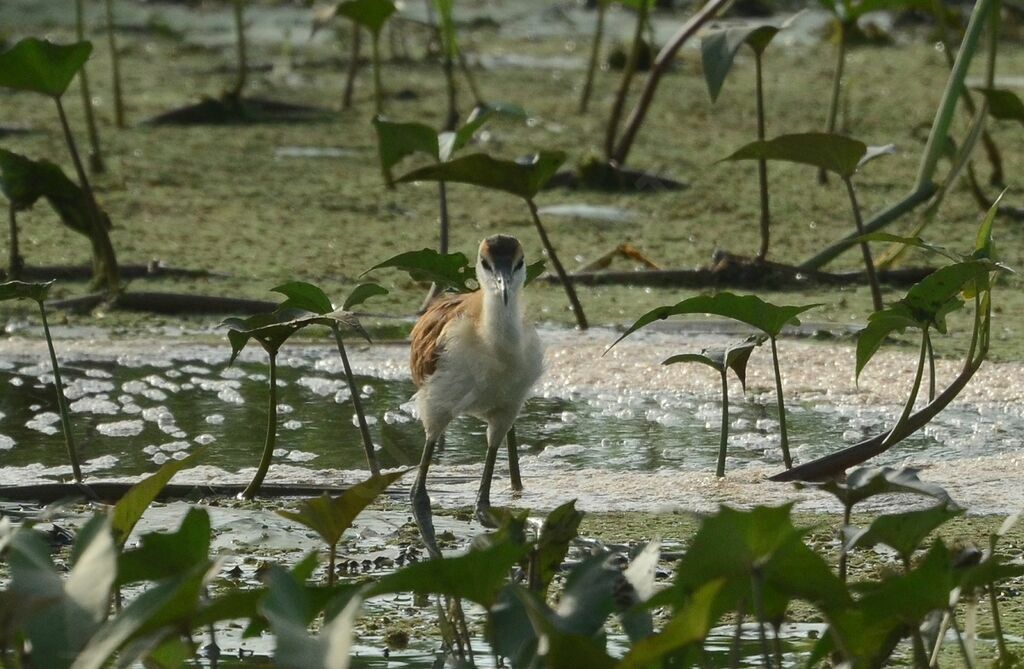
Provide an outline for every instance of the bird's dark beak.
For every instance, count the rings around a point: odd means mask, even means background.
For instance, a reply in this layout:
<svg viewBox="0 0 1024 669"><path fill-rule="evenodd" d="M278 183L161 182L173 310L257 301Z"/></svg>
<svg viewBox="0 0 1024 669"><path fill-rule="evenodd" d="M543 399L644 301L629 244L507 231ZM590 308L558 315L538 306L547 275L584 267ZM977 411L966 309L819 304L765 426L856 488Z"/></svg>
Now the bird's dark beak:
<svg viewBox="0 0 1024 669"><path fill-rule="evenodd" d="M503 302L507 307L509 300L509 286L512 280L511 272L506 269L499 269L496 277L502 296Z"/></svg>

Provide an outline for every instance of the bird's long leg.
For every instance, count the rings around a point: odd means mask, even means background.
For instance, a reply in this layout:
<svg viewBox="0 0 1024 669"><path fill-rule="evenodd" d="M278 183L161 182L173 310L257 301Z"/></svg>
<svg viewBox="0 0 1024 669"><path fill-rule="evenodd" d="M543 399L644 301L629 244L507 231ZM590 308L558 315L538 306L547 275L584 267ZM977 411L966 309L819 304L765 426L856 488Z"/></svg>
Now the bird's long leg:
<svg viewBox="0 0 1024 669"><path fill-rule="evenodd" d="M429 496L426 489L426 480L428 471L438 439L429 437L426 440L416 478L410 496L413 515L421 536L431 557L437 559L442 557L436 541Z"/></svg>
<svg viewBox="0 0 1024 669"><path fill-rule="evenodd" d="M519 492L523 490L518 452L518 442L514 424L508 431L506 438L508 452L509 474L512 491Z"/></svg>
<svg viewBox="0 0 1024 669"><path fill-rule="evenodd" d="M477 498L475 515L478 521L485 527L495 527L496 525L490 513L490 489L498 451L511 426L511 422L491 418L488 424L487 436L488 446L485 462Z"/></svg>

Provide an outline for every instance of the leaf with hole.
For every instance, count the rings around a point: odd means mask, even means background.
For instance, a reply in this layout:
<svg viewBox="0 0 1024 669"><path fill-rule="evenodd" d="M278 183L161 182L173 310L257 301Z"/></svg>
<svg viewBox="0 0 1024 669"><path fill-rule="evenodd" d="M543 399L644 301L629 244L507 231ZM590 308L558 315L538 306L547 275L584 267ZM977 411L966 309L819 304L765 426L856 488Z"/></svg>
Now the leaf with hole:
<svg viewBox="0 0 1024 669"><path fill-rule="evenodd" d="M56 98L61 96L87 61L92 50L91 42L80 42L68 45L61 45L30 37L21 40L10 49L0 54L0 86L18 91L32 91Z"/></svg>

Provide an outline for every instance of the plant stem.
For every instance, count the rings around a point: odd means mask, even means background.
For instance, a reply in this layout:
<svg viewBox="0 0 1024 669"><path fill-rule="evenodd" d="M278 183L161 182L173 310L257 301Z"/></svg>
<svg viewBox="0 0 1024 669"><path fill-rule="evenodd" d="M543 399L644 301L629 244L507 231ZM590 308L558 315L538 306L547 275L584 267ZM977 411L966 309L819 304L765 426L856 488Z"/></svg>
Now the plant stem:
<svg viewBox="0 0 1024 669"><path fill-rule="evenodd" d="M725 476L726 455L727 451L729 424L729 410L728 387L727 372L729 367L725 367L721 372L722 388L722 417L719 455L717 463L716 476L720 478Z"/></svg>
<svg viewBox="0 0 1024 669"><path fill-rule="evenodd" d="M337 544L335 543L330 545L329 550L328 577L328 587L333 586L335 579Z"/></svg>
<svg viewBox="0 0 1024 669"><path fill-rule="evenodd" d="M605 145L606 158L612 162L615 140L632 79L635 73L643 40L643 32L647 17L649 4L653 0L641 0L638 11L633 40L617 93L612 108L606 130Z"/></svg>
<svg viewBox="0 0 1024 669"><path fill-rule="evenodd" d="M105 169L101 151L99 135L93 108L89 82L86 65L83 65L79 72L80 89L90 144L89 161L91 171L95 174L103 173ZM79 42L85 41L84 8L84 0L76 0L76 35Z"/></svg>
<svg viewBox="0 0 1024 669"><path fill-rule="evenodd" d="M8 273L9 279L18 279L22 270L23 264L19 249L17 218L17 214L12 202L8 207L9 219L9 235L10 239L9 258Z"/></svg>
<svg viewBox="0 0 1024 669"><path fill-rule="evenodd" d="M839 40L837 45L836 60L833 76L832 87L825 131L830 134L835 133L837 121L842 78L844 70L849 28L846 22L837 19L839 34ZM823 184L828 182L827 170L819 169L818 176L818 183Z"/></svg>
<svg viewBox="0 0 1024 669"><path fill-rule="evenodd" d="M246 0L234 0L233 5L236 34L237 69L236 80L234 86L229 92L229 96L235 99L240 99L247 82L247 46L245 34L244 13L244 4Z"/></svg>
<svg viewBox="0 0 1024 669"><path fill-rule="evenodd" d="M448 254L449 242L449 230L450 228L447 195L446 182L442 181L438 181L439 197L439 253L444 254ZM430 288L420 307L420 313L424 312L440 291L436 283L432 283Z"/></svg>
<svg viewBox="0 0 1024 669"><path fill-rule="evenodd" d="M680 48L723 8L730 4L733 0L710 0L677 31L657 55L646 80L638 100L628 118L611 157L620 167L624 165L637 135L652 102L661 78L668 69Z"/></svg>
<svg viewBox="0 0 1024 669"><path fill-rule="evenodd" d="M789 450L784 400L781 374L778 359L776 337L772 336L770 338L776 387L777 400L780 428L781 446L784 463L787 469L792 468L792 462Z"/></svg>
<svg viewBox="0 0 1024 669"><path fill-rule="evenodd" d="M485 104L483 97L464 53L461 49L457 49L456 55L460 68L473 96L475 105L480 106Z"/></svg>
<svg viewBox="0 0 1024 669"><path fill-rule="evenodd" d="M82 483L83 478L71 427L70 416L64 391L61 375L46 316L45 308L42 301L38 302L45 336L47 343L54 379L55 392L68 454L76 483Z"/></svg>
<svg viewBox="0 0 1024 669"><path fill-rule="evenodd" d="M444 126L445 131L454 131L458 123L457 95L457 91L454 74L454 62L450 51L447 47L442 62L442 68L445 80L448 109Z"/></svg>
<svg viewBox="0 0 1024 669"><path fill-rule="evenodd" d="M964 662L963 666L967 669L973 669L974 664L969 650L966 644L960 629L956 621L955 612L951 606L947 611L954 634L957 640Z"/></svg>
<svg viewBox="0 0 1024 669"><path fill-rule="evenodd" d="M120 289L120 277L116 256L105 227L106 220L96 201L95 196L79 155L60 97L54 97L65 140L81 187L85 194L91 210L90 215L91 227L90 236L94 249L94 263L101 266L93 281L100 282L102 273L107 286L107 290L112 293Z"/></svg>
<svg viewBox="0 0 1024 669"><path fill-rule="evenodd" d="M759 639L762 650L762 666L768 669L772 667L771 657L765 631L765 626L763 604L763 586L759 569L755 567L751 574L752 586L752 595L755 607L755 613L758 625Z"/></svg>
<svg viewBox="0 0 1024 669"><path fill-rule="evenodd" d="M1006 667L1010 666L1009 659L1009 654L1007 649L1002 627L997 598L994 584L989 584L988 590L994 633L997 645L999 662L999 667Z"/></svg>
<svg viewBox="0 0 1024 669"><path fill-rule="evenodd" d="M852 511L852 504L844 504L843 524L840 530L840 541L839 576L844 585L847 581L848 567L848 556L846 548L846 528L850 526Z"/></svg>
<svg viewBox="0 0 1024 669"><path fill-rule="evenodd" d="M264 448L258 468L252 480L242 493L241 498L248 500L253 499L258 493L269 468L276 442L277 403L276 380L277 373L276 360L277 351L269 352L269 392L267 428Z"/></svg>
<svg viewBox="0 0 1024 669"><path fill-rule="evenodd" d="M742 640L742 627L746 612L746 599L741 599L737 607L736 619L732 641L730 646L729 667L734 668L739 667L740 655L740 648Z"/></svg>
<svg viewBox="0 0 1024 669"><path fill-rule="evenodd" d="M121 129L126 128L126 121L123 97L119 55L116 42L113 0L105 0L105 9L108 41L110 50L112 74L112 89L114 101L115 119L116 126Z"/></svg>
<svg viewBox="0 0 1024 669"><path fill-rule="evenodd" d="M372 33L371 39L373 66L374 91L375 105L375 111L378 115L383 112L383 92L381 80L381 63L379 45L379 33Z"/></svg>
<svg viewBox="0 0 1024 669"><path fill-rule="evenodd" d="M869 246L866 241L861 241L860 244L865 265L865 269L872 295L873 307L876 312L884 309L881 292ZM856 227L859 235L865 235L865 231L861 214L852 180L848 177L843 177L850 201Z"/></svg>
<svg viewBox="0 0 1024 669"><path fill-rule="evenodd" d="M551 261L567 295L578 325L581 330L585 330L589 327L587 320L570 278L565 271L539 217L536 206L532 199L527 199L526 202L546 253Z"/></svg>
<svg viewBox="0 0 1024 669"><path fill-rule="evenodd" d="M761 243L756 260L762 261L766 258L769 246L770 230L770 219L769 196L767 177L767 161L763 158L758 160L758 170L760 194L761 216L760 222L761 230ZM758 141L765 141L765 117L763 95L762 53L755 49L755 86L758 136Z"/></svg>
<svg viewBox="0 0 1024 669"><path fill-rule="evenodd" d="M350 391L360 431L368 466L372 475L377 476L381 473L374 449L371 435L365 418L365 414L352 371L338 325L332 327Z"/></svg>
<svg viewBox="0 0 1024 669"><path fill-rule="evenodd" d="M350 61L348 67L342 102L342 109L346 110L351 108L355 82L359 67L359 63L361 47L361 27L353 20L352 26Z"/></svg>
<svg viewBox="0 0 1024 669"><path fill-rule="evenodd" d="M887 446L890 439L895 439L895 437L907 422L914 408L921 384L926 360L926 355L928 347L928 330L926 326L923 332L918 365L910 395L896 424L889 433L884 443Z"/></svg>
<svg viewBox="0 0 1024 669"><path fill-rule="evenodd" d="M932 341L929 334L926 332L925 336L929 368L929 402L933 402L936 394L936 372L934 351Z"/></svg>
<svg viewBox="0 0 1024 669"><path fill-rule="evenodd" d="M591 53L586 76L578 110L580 114L586 113L592 92L594 77L598 65L603 38L605 18L608 2L607 0L598 0L596 9L597 13L595 31L593 36Z"/></svg>

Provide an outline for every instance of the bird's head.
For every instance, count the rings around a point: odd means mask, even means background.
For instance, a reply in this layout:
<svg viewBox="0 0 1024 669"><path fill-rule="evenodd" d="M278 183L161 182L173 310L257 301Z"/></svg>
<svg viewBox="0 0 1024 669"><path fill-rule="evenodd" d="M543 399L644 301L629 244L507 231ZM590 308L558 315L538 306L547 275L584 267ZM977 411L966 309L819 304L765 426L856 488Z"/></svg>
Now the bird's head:
<svg viewBox="0 0 1024 669"><path fill-rule="evenodd" d="M521 245L516 238L505 235L494 235L483 240L480 245L476 268L477 277L482 290L486 291L500 298L504 304L508 305L511 296L517 294L524 284L526 275L524 253Z"/></svg>

